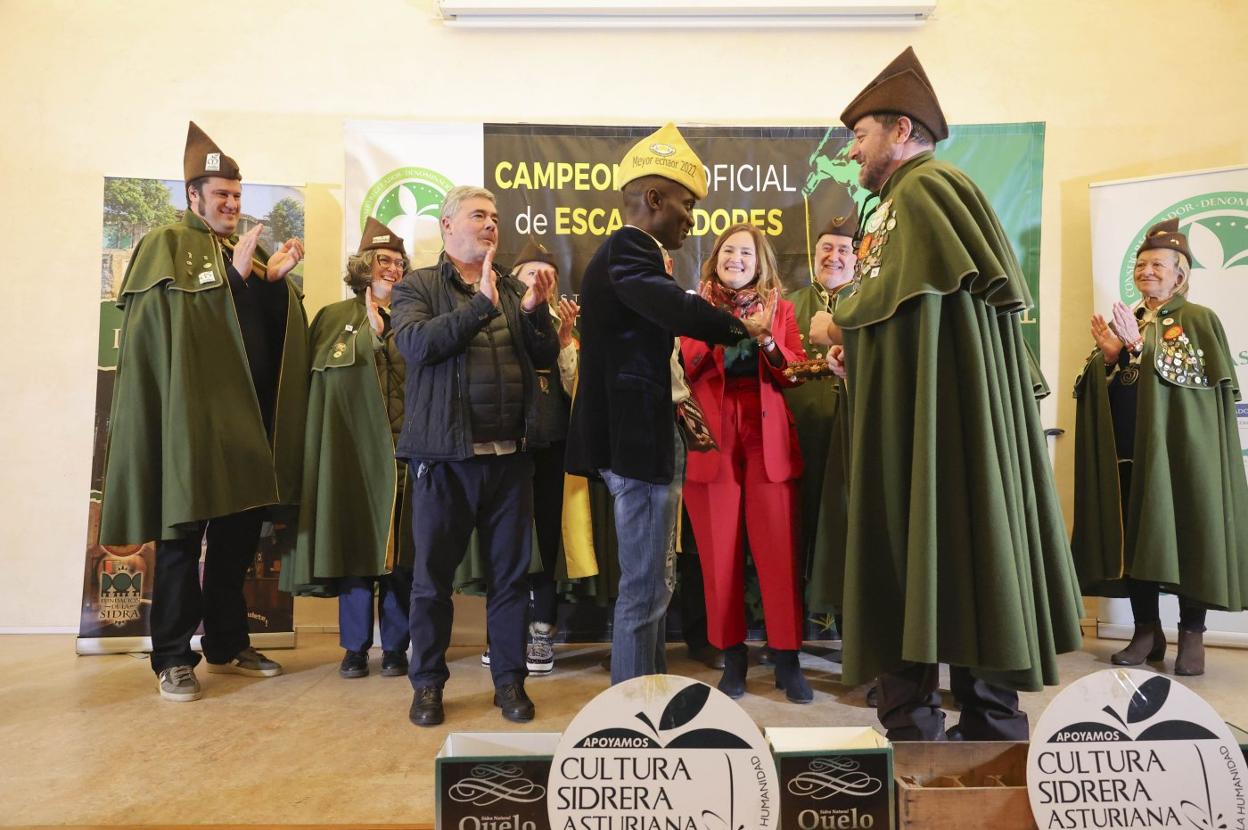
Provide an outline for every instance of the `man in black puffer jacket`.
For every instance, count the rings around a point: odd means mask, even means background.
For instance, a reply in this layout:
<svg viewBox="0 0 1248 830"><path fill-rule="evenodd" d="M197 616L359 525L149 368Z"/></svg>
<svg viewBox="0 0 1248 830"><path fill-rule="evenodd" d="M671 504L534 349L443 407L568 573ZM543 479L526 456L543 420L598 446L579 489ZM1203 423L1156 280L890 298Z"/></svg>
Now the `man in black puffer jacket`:
<svg viewBox="0 0 1248 830"><path fill-rule="evenodd" d="M545 303L556 285L553 269L544 270L531 288L493 268L498 222L494 195L478 187L456 187L446 195L440 221L444 250L436 265L411 272L393 289L393 322L396 342L407 363L405 420L395 454L408 462L415 547L410 619L413 654L409 675L415 693L408 717L418 726L436 725L444 720L442 689L449 675L445 660L452 624L452 578L475 528L488 567L487 624L496 704L508 720L525 721L534 718L534 707L524 690L526 645L527 576L531 555L533 461L524 451L529 426L536 418L536 369L555 365L559 343Z"/></svg>

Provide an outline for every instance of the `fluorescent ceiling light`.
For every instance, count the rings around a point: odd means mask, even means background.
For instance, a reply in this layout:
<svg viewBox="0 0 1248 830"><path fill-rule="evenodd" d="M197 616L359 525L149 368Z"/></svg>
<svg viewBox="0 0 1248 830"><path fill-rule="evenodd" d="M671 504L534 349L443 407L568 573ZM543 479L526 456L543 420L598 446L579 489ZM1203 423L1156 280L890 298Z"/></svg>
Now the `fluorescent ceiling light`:
<svg viewBox="0 0 1248 830"><path fill-rule="evenodd" d="M632 0L474 0L438 0L445 23L452 26L490 28L797 28L820 27L901 27L921 25L934 11L937 1L917 2L913 0L784 0L772 3L753 0Z"/></svg>

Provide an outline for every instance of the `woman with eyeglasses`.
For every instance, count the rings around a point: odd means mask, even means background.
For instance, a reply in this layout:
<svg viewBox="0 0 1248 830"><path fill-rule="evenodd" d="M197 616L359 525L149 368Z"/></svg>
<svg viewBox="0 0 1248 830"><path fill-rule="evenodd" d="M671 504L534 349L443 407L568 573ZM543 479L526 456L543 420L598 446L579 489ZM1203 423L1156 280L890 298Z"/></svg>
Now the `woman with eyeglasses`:
<svg viewBox="0 0 1248 830"><path fill-rule="evenodd" d="M407 675L409 636L408 618L413 540L405 490L406 466L395 463L394 443L403 425L406 363L395 345L389 311L392 288L403 278L407 264L402 240L381 222L369 217L357 253L349 257L345 282L357 296L324 307L310 326L311 373L298 538L295 550L283 560L280 588L299 595L338 596L340 643L345 652L338 671L343 678L359 678L369 674L368 650L373 646L374 594L379 614L382 654L380 673L384 676Z"/></svg>

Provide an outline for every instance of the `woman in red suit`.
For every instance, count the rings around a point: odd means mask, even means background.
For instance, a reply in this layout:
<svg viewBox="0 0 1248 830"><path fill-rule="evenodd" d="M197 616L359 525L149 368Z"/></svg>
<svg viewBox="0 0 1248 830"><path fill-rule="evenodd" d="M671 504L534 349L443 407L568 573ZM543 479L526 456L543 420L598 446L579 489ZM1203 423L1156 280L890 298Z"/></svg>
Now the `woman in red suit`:
<svg viewBox="0 0 1248 830"><path fill-rule="evenodd" d="M725 652L725 670L717 687L733 699L744 695L747 657L744 611L744 541L747 535L759 577L769 645L774 653L776 684L792 702L809 703L814 697L797 661L804 627L796 540L798 492L802 463L795 426L780 389L793 385L782 372L789 361L801 360L804 352L791 303L779 298L780 284L774 252L760 229L746 223L729 227L718 239L702 270L700 294L711 303L744 319L761 315L770 320L770 333L729 346L714 346L682 337L681 350L688 380L720 449L688 455L684 495L702 564L706 593L709 640Z"/></svg>

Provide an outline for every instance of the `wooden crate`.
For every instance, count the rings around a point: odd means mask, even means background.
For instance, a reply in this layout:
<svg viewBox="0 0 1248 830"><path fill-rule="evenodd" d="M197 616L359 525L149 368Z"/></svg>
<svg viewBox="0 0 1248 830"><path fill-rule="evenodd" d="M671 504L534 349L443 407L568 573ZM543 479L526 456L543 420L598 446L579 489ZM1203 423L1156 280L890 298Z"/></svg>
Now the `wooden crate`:
<svg viewBox="0 0 1248 830"><path fill-rule="evenodd" d="M893 742L898 830L1036 830L1029 803L1026 782L1028 743L951 741L947 742Z"/></svg>

